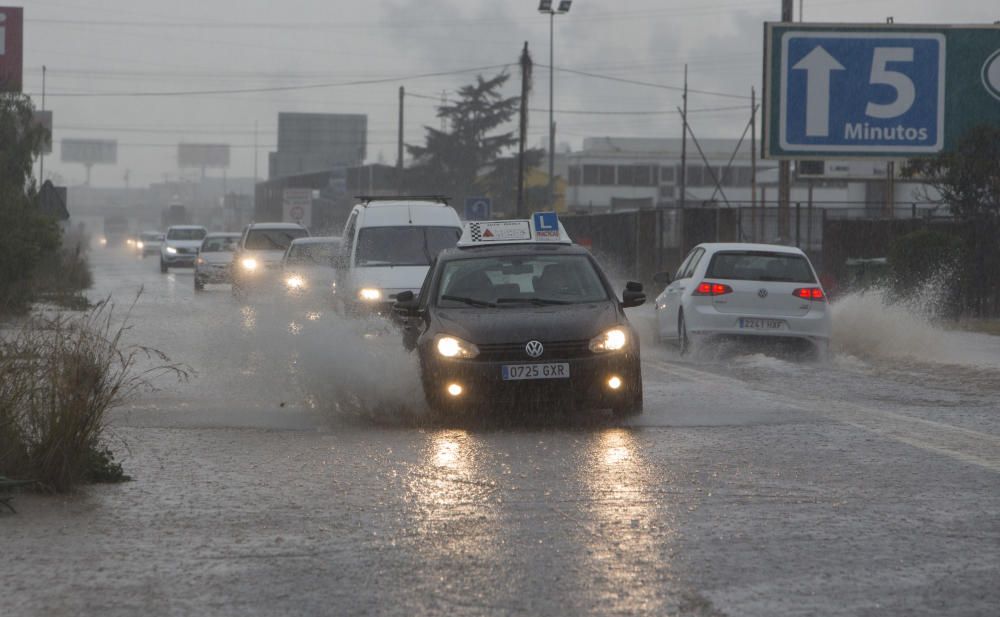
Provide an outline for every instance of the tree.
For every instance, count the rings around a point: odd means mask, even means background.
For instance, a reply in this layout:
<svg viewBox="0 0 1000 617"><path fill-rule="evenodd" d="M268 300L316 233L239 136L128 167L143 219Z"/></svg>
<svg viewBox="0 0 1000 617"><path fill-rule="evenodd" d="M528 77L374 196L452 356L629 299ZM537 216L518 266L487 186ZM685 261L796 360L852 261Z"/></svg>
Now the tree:
<svg viewBox="0 0 1000 617"><path fill-rule="evenodd" d="M957 218L969 220L986 220L996 222L1000 221L1000 126L983 125L969 131L959 142L953 152L943 152L932 158L910 160L902 171L905 178L921 177L940 193L940 202L948 205Z"/></svg>
<svg viewBox="0 0 1000 617"><path fill-rule="evenodd" d="M60 245L60 231L55 221L40 214L36 206L37 190L31 174L34 158L40 153L43 140L47 139L47 130L33 123L33 106L29 97L18 94L0 94L0 160L0 311L22 311L30 300L32 274L42 258L57 251Z"/></svg>
<svg viewBox="0 0 1000 617"><path fill-rule="evenodd" d="M512 156L496 158L490 170L479 178L478 184L486 195L490 196L498 206L498 210L516 216L518 169L518 158L516 154ZM533 212L544 208L548 203L548 186L525 186L525 212ZM540 165L544 152L540 149L529 149L524 152L526 170L536 168Z"/></svg>
<svg viewBox="0 0 1000 617"><path fill-rule="evenodd" d="M512 119L517 110L519 97L505 98L500 91L510 77L505 71L489 79L477 76L476 83L460 88L456 101L438 107L437 116L447 121L446 131L426 126L426 143L422 146L407 146L408 152L416 161L409 171L411 189L428 193L443 193L456 199L473 194L477 190L479 174L495 162L505 150L517 144L515 131L496 134L491 133Z"/></svg>

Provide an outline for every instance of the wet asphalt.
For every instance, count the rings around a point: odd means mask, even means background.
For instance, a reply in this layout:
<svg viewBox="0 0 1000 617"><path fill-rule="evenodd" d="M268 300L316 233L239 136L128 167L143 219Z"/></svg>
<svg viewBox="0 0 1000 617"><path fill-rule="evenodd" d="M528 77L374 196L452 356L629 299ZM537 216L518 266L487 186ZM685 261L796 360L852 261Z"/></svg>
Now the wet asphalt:
<svg viewBox="0 0 1000 617"><path fill-rule="evenodd" d="M18 496L18 515L0 515L0 614L7 615L969 615L1000 615L1000 338L960 333L909 331L859 333L828 362L741 349L704 350L691 359L653 341L650 308L636 309L633 318L643 335L645 414L627 422L593 414L484 410L474 418L428 419L413 359L372 323L345 322L324 307L293 304L261 294L237 301L223 285L195 294L189 269L161 275L154 260L98 250L92 299L111 298L120 317L129 311L128 342L159 348L191 373L186 383L163 377L112 417L112 442L133 482L85 487L72 496ZM864 341L882 336L904 337L891 355ZM842 323L866 323L865 314L843 314Z"/></svg>

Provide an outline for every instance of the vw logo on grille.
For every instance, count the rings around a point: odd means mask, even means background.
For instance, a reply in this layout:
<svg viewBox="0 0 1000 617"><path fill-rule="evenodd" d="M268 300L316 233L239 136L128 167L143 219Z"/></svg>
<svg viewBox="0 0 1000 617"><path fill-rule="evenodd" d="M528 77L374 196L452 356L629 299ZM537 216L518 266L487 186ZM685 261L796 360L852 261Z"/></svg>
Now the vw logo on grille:
<svg viewBox="0 0 1000 617"><path fill-rule="evenodd" d="M763 288L758 291L757 295L761 298L766 298L768 295L768 290Z"/></svg>
<svg viewBox="0 0 1000 617"><path fill-rule="evenodd" d="M536 340L534 340L527 343L525 349L528 356L532 358L538 358L543 354L544 350L542 343Z"/></svg>

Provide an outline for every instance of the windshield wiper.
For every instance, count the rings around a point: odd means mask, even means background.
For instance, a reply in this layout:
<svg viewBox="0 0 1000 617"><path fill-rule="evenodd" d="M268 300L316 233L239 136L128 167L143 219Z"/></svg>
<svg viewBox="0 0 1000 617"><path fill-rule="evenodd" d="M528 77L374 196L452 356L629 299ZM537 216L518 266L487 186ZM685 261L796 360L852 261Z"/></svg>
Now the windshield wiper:
<svg viewBox="0 0 1000 617"><path fill-rule="evenodd" d="M531 298L497 298L497 304L506 303L530 303L541 306L548 305L567 305L573 302L562 300L533 297Z"/></svg>
<svg viewBox="0 0 1000 617"><path fill-rule="evenodd" d="M451 301L463 303L471 306L486 307L496 307L496 304L486 301L479 300L474 298L465 297L449 295L441 295L441 300Z"/></svg>

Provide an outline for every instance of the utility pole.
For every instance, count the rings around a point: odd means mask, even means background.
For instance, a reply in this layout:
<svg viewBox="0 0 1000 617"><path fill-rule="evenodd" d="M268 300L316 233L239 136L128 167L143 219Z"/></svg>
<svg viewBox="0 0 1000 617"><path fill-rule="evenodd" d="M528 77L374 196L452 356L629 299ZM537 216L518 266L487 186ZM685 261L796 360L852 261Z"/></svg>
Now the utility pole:
<svg viewBox="0 0 1000 617"><path fill-rule="evenodd" d="M44 113L45 109L46 78L47 67L43 64L42 71L42 96L41 109ZM45 149L43 146L40 156L39 185L44 184L44 163ZM51 132L50 130L49 143L51 146Z"/></svg>
<svg viewBox="0 0 1000 617"><path fill-rule="evenodd" d="M399 86L399 109L398 134L396 172L396 190L398 194L402 194L404 155L404 110L405 90L403 86Z"/></svg>
<svg viewBox="0 0 1000 617"><path fill-rule="evenodd" d="M255 119L254 130L254 183L256 184L258 180L258 123Z"/></svg>
<svg viewBox="0 0 1000 617"><path fill-rule="evenodd" d="M550 207L555 210L555 188L554 175L555 141L554 100L554 74L555 70L554 59L554 20L555 12L550 12L550 57L549 70L550 76L549 99L549 142L548 165L548 195Z"/></svg>
<svg viewBox="0 0 1000 617"><path fill-rule="evenodd" d="M752 86L751 91L751 188L751 229L753 233L752 240L756 242L757 200L757 165L756 142L756 109L757 111L755 88Z"/></svg>
<svg viewBox="0 0 1000 617"><path fill-rule="evenodd" d="M790 161L782 159L779 163L778 209L778 234L780 242L789 242L790 196ZM793 22L793 0L782 0L782 7L781 22Z"/></svg>
<svg viewBox="0 0 1000 617"><path fill-rule="evenodd" d="M520 114L517 192L516 217L522 219L528 217L524 194L525 186L525 163L524 156L526 145L528 122L528 104L533 68L532 60L528 48L527 40L524 45L520 60L521 80Z"/></svg>
<svg viewBox="0 0 1000 617"><path fill-rule="evenodd" d="M680 188L680 219L678 225L680 242L679 247L679 258L683 259L684 255L686 238L685 231L686 185L686 154L687 120L688 84L688 67L685 63L684 72L684 88L682 98L683 111L682 112L682 129L681 166L679 182Z"/></svg>

